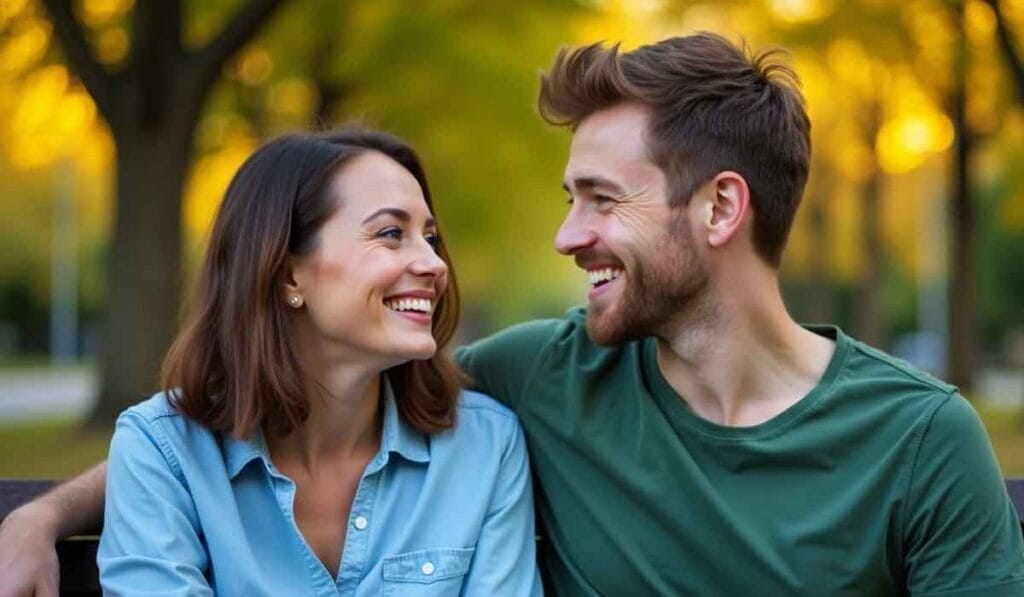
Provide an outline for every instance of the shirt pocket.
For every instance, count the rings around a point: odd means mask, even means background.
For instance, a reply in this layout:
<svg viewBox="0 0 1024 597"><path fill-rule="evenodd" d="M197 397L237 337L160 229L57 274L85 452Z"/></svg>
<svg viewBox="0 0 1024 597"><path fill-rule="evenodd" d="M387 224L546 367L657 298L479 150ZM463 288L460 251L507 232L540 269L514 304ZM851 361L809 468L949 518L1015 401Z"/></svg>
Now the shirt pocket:
<svg viewBox="0 0 1024 597"><path fill-rule="evenodd" d="M436 548L405 553L383 558L384 594L414 597L433 597L459 594L474 553L475 548Z"/></svg>

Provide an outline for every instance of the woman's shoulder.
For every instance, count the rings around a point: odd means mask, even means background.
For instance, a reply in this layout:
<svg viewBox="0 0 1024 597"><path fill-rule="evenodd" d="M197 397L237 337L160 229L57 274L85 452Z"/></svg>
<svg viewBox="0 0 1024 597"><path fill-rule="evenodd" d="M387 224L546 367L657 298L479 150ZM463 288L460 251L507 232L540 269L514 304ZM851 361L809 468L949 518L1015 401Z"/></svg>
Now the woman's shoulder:
<svg viewBox="0 0 1024 597"><path fill-rule="evenodd" d="M166 450L184 442L192 443L199 441L204 443L215 440L215 434L207 428L184 415L175 407L173 395L166 392L160 392L147 399L128 408L119 415L115 432L115 438L120 430L134 430L158 440Z"/></svg>
<svg viewBox="0 0 1024 597"><path fill-rule="evenodd" d="M491 396L486 394L470 390L461 390L457 404L457 411L459 416L466 416L517 422L518 420L514 412Z"/></svg>
<svg viewBox="0 0 1024 597"><path fill-rule="evenodd" d="M503 451L521 432L518 419L513 411L488 395L473 391L465 390L460 393L457 405L455 426L438 435L454 446L471 446L476 450L485 450L489 446L496 450Z"/></svg>

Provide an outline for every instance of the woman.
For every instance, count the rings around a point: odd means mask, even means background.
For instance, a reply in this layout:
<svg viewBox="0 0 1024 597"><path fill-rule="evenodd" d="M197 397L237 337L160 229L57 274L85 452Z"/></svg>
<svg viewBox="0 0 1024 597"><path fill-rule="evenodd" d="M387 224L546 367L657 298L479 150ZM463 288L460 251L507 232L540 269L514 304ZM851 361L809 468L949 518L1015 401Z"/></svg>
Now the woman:
<svg viewBox="0 0 1024 597"><path fill-rule="evenodd" d="M235 176L217 215L202 272L193 313L165 359L162 392L120 416L110 450L105 518L98 559L105 594L352 595L521 595L541 593L536 569L531 488L523 436L512 413L486 396L459 391L460 375L441 350L454 333L459 301L445 246L439 234L423 169L413 149L385 134L351 129L325 135L291 135L269 142L248 159Z"/></svg>

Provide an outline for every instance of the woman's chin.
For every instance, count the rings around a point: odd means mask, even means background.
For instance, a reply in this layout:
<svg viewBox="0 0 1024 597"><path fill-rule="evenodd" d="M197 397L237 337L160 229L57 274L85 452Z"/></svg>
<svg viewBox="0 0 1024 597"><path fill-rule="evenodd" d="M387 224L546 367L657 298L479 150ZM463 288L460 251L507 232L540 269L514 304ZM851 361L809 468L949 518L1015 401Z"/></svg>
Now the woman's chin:
<svg viewBox="0 0 1024 597"><path fill-rule="evenodd" d="M401 363L418 360L426 360L431 358L437 353L437 344L431 337L429 342L425 341L412 344L402 347L396 357L400 358Z"/></svg>

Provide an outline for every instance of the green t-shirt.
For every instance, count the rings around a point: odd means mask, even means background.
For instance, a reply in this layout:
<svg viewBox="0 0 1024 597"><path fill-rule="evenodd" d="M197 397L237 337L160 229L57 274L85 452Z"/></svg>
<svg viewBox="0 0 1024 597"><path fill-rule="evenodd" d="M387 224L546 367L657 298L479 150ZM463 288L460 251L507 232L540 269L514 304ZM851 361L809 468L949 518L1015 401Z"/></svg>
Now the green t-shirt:
<svg viewBox="0 0 1024 597"><path fill-rule="evenodd" d="M1024 540L982 424L970 405L952 388L829 327L813 330L837 341L836 352L817 388L783 413L758 426L737 428L718 425L694 415L658 371L653 338L609 348L596 345L586 336L584 311L576 309L564 319L521 324L460 350L455 356L481 389L512 407L519 415L531 452L541 533L540 556L548 588L561 595L867 595L1024 596Z"/></svg>

